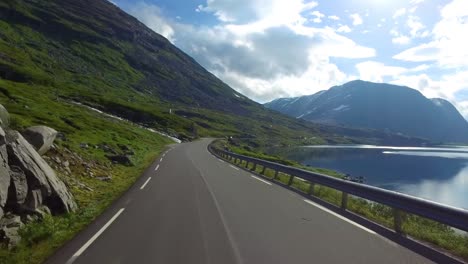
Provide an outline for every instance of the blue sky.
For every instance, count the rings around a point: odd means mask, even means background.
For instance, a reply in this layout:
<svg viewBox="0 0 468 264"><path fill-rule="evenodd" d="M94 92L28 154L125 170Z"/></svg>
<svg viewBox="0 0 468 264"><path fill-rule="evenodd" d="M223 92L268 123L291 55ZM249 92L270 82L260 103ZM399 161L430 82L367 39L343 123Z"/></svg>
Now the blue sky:
<svg viewBox="0 0 468 264"><path fill-rule="evenodd" d="M112 0L115 4L134 16L193 57L203 66L239 92L261 103L277 98L309 94L356 79L405 85L420 91L429 98L439 97L453 102L464 116L468 118L468 0L443 0L439 1L419 0L350 0L344 1L271 0Z"/></svg>

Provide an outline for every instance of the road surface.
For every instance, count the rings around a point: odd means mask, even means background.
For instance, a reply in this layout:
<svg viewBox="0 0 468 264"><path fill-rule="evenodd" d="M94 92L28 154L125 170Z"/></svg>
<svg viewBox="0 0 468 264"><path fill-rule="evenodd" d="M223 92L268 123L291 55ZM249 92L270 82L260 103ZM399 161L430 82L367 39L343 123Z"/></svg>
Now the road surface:
<svg viewBox="0 0 468 264"><path fill-rule="evenodd" d="M210 140L203 140L177 145L156 160L131 189L85 230L56 252L46 263L107 264L144 263L181 264L279 263L431 263L427 259L355 223L338 216L295 193L261 179L219 160L206 150Z"/></svg>

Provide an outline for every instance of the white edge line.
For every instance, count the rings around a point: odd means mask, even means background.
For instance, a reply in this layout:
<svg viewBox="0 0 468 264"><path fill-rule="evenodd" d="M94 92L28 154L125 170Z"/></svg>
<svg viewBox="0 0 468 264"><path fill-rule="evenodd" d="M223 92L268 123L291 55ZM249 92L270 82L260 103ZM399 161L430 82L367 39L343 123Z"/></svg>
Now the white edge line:
<svg viewBox="0 0 468 264"><path fill-rule="evenodd" d="M251 176L251 177L266 184L271 185L273 185L271 183L256 176L252 175Z"/></svg>
<svg viewBox="0 0 468 264"><path fill-rule="evenodd" d="M141 187L140 190L143 190L148 183L151 179L151 177L148 177L148 178L145 182Z"/></svg>
<svg viewBox="0 0 468 264"><path fill-rule="evenodd" d="M102 228L90 239L75 253L73 255L66 263L67 264L72 264L88 247L105 231L117 218L125 209L126 208L121 208Z"/></svg>
<svg viewBox="0 0 468 264"><path fill-rule="evenodd" d="M225 163L223 160L219 159L217 160L223 163Z"/></svg>
<svg viewBox="0 0 468 264"><path fill-rule="evenodd" d="M236 170L238 170L240 169L232 165L229 165L230 167Z"/></svg>
<svg viewBox="0 0 468 264"><path fill-rule="evenodd" d="M158 164L155 169L154 171L157 171L158 170L160 165Z"/></svg>
<svg viewBox="0 0 468 264"><path fill-rule="evenodd" d="M160 162L162 162L163 158L162 159L161 157Z"/></svg>
<svg viewBox="0 0 468 264"><path fill-rule="evenodd" d="M316 207L333 215L349 223L366 231L370 233L375 235L377 233L365 227L354 222L349 219L338 214L328 209L313 202L309 200L305 199L304 200L305 202Z"/></svg>

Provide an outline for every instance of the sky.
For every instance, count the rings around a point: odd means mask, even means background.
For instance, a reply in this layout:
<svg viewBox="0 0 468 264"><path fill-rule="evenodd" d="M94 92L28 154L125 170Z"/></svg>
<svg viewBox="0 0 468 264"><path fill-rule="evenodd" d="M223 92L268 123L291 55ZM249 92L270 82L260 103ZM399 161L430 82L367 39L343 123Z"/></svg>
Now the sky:
<svg viewBox="0 0 468 264"><path fill-rule="evenodd" d="M355 79L404 85L418 90L428 98L443 98L453 103L464 116L468 119L468 0L317 0L313 1L305 0L111 0L118 6L135 17L191 56L204 67L237 91L260 103L268 102L276 98L308 95Z"/></svg>

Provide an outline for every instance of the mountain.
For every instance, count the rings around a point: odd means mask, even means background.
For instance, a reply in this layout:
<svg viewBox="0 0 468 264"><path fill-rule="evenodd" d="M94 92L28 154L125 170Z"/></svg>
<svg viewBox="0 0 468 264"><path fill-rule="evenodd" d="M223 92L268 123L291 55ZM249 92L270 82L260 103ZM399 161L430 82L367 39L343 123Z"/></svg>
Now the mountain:
<svg viewBox="0 0 468 264"><path fill-rule="evenodd" d="M468 142L468 123L450 102L442 99L428 99L416 90L406 87L380 83L375 83L356 80L340 86L335 86L329 89L312 95L293 98L281 98L265 104L269 108L297 118L319 123L348 126L360 128L367 128L429 139L433 141L454 142Z"/></svg>
<svg viewBox="0 0 468 264"><path fill-rule="evenodd" d="M319 125L295 119L268 109L240 94L207 71L194 60L167 40L107 0L51 0L47 1L27 0L1 0L0 5L0 100L10 111L15 120L14 124L19 131L31 124L47 124L77 138L84 132L77 123L81 122L69 107L76 108L75 102L94 107L101 111L121 117L185 140L189 140L202 136L234 136L252 139L263 144L297 144L363 142L374 143L391 142L395 144L419 144L419 140L373 131ZM50 101L55 103L52 110Z"/></svg>

